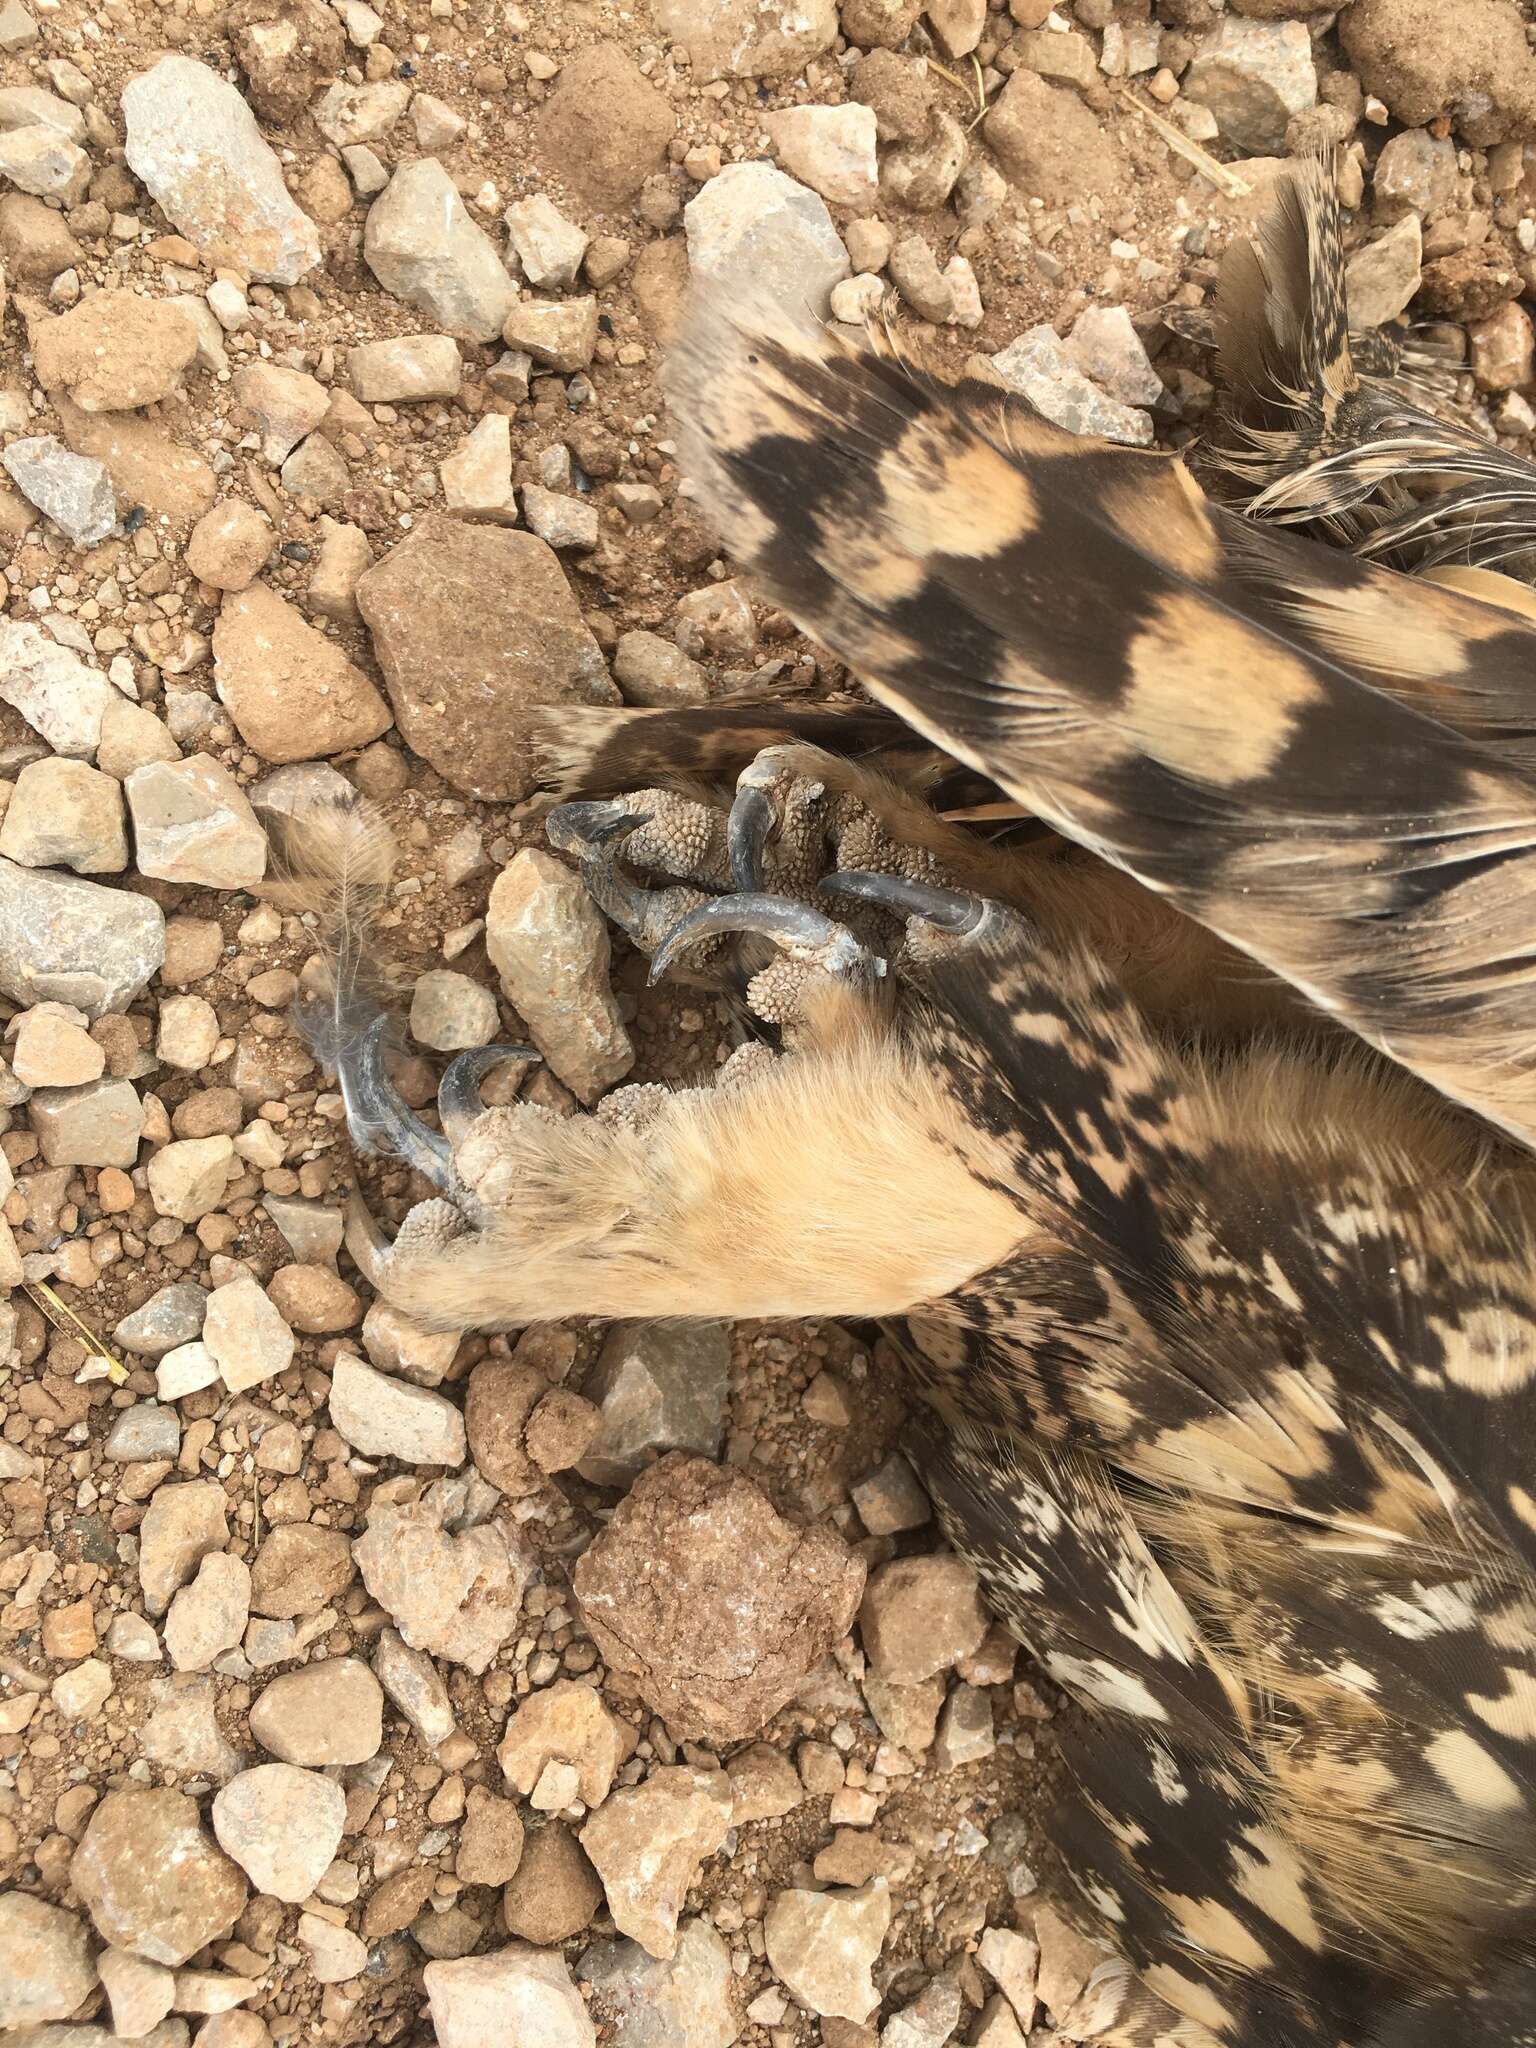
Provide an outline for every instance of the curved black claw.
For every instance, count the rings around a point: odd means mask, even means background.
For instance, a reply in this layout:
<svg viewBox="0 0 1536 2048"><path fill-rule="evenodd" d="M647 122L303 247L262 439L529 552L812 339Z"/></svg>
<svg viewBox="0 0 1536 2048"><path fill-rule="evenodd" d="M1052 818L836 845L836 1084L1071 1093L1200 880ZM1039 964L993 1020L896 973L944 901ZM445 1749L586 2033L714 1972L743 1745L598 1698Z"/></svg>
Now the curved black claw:
<svg viewBox="0 0 1536 2048"><path fill-rule="evenodd" d="M627 809L622 799L574 801L556 807L545 819L546 835L553 846L578 858L583 881L595 904L644 952L650 955L677 921L699 902L701 892L688 886L650 890L637 883L619 866L618 855L625 837L651 820L649 814Z"/></svg>
<svg viewBox="0 0 1536 2048"><path fill-rule="evenodd" d="M512 1044L474 1048L458 1053L443 1072L438 1091L438 1108L443 1131L451 1146L456 1146L471 1123L486 1111L479 1088L487 1074L507 1061L532 1061L539 1057L534 1047Z"/></svg>
<svg viewBox="0 0 1536 2048"><path fill-rule="evenodd" d="M812 956L828 973L876 978L885 973L885 962L862 946L845 927L812 908L782 897L750 891L710 900L677 921L656 950L651 963L650 980L653 984L679 954L695 942L737 932L751 932L767 937L785 949Z"/></svg>
<svg viewBox="0 0 1536 2048"><path fill-rule="evenodd" d="M410 1109L388 1078L384 1066L384 1037L390 1020L382 1013L341 1053L337 1067L351 1141L357 1151L399 1158L445 1193L454 1193L458 1185L453 1172L449 1139L425 1125Z"/></svg>
<svg viewBox="0 0 1536 2048"><path fill-rule="evenodd" d="M762 788L747 782L748 768L739 782L728 818L727 841L733 885L738 892L760 893L764 885L764 859L767 843L775 822L774 807Z"/></svg>
<svg viewBox="0 0 1536 2048"><path fill-rule="evenodd" d="M951 889L872 871L840 870L823 878L819 885L825 892L857 899L902 917L917 916L944 933L957 937L973 936L987 919L991 906L986 899Z"/></svg>

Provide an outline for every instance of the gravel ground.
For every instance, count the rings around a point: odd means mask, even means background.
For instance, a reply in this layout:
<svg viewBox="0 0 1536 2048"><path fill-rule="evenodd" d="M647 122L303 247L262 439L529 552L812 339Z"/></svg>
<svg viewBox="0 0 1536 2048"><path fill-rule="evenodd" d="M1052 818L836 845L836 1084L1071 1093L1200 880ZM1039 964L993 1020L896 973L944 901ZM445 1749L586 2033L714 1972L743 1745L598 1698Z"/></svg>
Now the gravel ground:
<svg viewBox="0 0 1536 2048"><path fill-rule="evenodd" d="M1536 63L1526 9L1504 0L1229 0L640 0L338 0L0 1L0 1019L0 2044L438 2041L446 2048L1010 2047L1076 2038L1069 2008L1096 1955L1056 1917L1047 1825L1058 1702L988 1621L895 1446L902 1413L882 1348L834 1326L562 1328L453 1343L372 1302L339 1246L350 1165L338 1101L287 1021L312 948L304 923L262 898L266 820L343 783L376 800L401 848L386 932L410 1005L402 1090L424 1104L454 1049L532 1035L544 1058L498 1081L565 1114L622 1080L699 1081L732 1049L725 1011L688 989L651 992L542 839L527 725L543 703L698 703L748 681L816 688L843 676L735 582L680 488L657 373L689 270L856 320L887 293L937 356L999 377L1072 430L1176 447L1200 432L1209 368L1160 323L1160 308L1201 305L1279 163L1320 142L1341 147L1357 325L1413 311L1463 363L1455 402L1486 433L1528 451L1536 268ZM389 1217L410 1195L402 1175L368 1169L369 1199Z"/></svg>

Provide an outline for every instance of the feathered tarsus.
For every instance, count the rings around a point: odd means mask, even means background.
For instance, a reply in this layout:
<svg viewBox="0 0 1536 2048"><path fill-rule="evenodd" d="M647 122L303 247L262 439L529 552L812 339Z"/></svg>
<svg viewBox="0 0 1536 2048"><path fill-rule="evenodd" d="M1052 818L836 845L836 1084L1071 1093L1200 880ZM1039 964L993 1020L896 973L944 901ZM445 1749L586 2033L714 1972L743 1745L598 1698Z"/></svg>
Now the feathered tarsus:
<svg viewBox="0 0 1536 2048"><path fill-rule="evenodd" d="M1536 1009L1529 962L1536 925L1536 637L1517 618L1208 505L1179 462L1072 442L978 383L948 389L878 349L703 312L686 332L673 376L687 459L705 508L743 568L920 736L906 748L882 715L672 714L561 724L555 755L567 794L654 784L708 797L759 746L927 864L841 882L912 916L881 945L829 947L802 903L782 922L808 971L791 1054L728 1065L725 1082L558 1121L523 1106L470 1119L395 1244L356 1239L368 1268L403 1307L448 1327L595 1315L849 1315L884 1319L931 1414L923 1468L953 1541L975 1559L996 1606L1055 1679L1090 1707L1059 1839L1077 1882L1141 1973L1103 1992L1113 2048L1518 2048L1536 2038L1536 1192ZM1202 1037L1197 975L1149 976L1137 964L1137 912L1157 908L1156 928L1220 971L1230 945L1281 999ZM1102 878L1060 848L967 837L934 812L948 757L1117 871Z"/></svg>

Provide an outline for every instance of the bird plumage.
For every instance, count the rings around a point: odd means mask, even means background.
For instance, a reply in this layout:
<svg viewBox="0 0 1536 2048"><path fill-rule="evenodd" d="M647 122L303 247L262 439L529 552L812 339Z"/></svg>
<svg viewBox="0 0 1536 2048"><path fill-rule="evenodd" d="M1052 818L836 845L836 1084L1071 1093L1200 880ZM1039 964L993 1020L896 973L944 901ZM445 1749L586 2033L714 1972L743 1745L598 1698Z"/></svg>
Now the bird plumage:
<svg viewBox="0 0 1536 2048"><path fill-rule="evenodd" d="M402 1307L444 1327L517 1326L546 1317L839 1315L885 1321L924 1411L916 1449L946 1529L1040 1665L1086 1706L1058 1840L1083 1895L1137 1969L1094 1986L1099 2038L1117 2048L1526 2048L1536 2027L1536 1181L1526 1146L1536 1137L1536 733L1531 630L1518 616L1210 504L1179 461L1075 442L974 380L948 387L882 348L705 306L684 330L671 387L701 505L748 574L863 680L884 709L766 707L555 720L551 771L566 796L657 786L709 802L766 746L841 860L862 847L857 903L898 913L834 948L803 901L785 911L794 1049L745 1061L713 1089L621 1091L595 1114L556 1120L525 1104L468 1119L436 1184L393 1244L357 1239L364 1267ZM940 815L952 761L1058 835L995 838ZM1277 348L1331 375L1344 310L1293 301L1266 314ZM1246 971L1255 999L1203 1030L1220 975ZM722 829L693 885L724 892ZM668 839L654 830L644 860L668 877Z"/></svg>

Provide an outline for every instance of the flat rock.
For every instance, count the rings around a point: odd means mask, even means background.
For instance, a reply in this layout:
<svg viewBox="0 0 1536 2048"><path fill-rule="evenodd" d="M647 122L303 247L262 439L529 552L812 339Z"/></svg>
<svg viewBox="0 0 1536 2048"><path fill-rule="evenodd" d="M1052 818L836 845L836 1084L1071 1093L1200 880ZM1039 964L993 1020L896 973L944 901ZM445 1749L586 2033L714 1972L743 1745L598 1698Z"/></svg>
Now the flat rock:
<svg viewBox="0 0 1536 2048"><path fill-rule="evenodd" d="M231 261L253 279L283 285L293 285L320 261L322 252L317 229L289 195L277 156L262 137L252 111L239 91L202 62L172 53L129 82L122 92L126 162L181 233L213 260Z"/></svg>
<svg viewBox="0 0 1536 2048"><path fill-rule="evenodd" d="M121 787L117 780L79 760L56 757L28 763L20 772L0 829L0 855L30 867L60 865L82 874L121 873L128 865L128 845Z"/></svg>
<svg viewBox="0 0 1536 2048"><path fill-rule="evenodd" d="M63 316L36 324L31 336L38 379L49 392L62 389L87 413L137 408L158 402L178 389L182 375L197 354L197 331L189 314L174 302L148 299L131 291L95 291Z"/></svg>
<svg viewBox="0 0 1536 2048"><path fill-rule="evenodd" d="M730 1344L726 1326L716 1322L625 1323L609 1330L584 1389L587 1397L601 1408L598 1430L579 1466L582 1477L607 1487L625 1485L658 1457L670 1451L690 1451L714 1458L722 1447L729 1388Z"/></svg>
<svg viewBox="0 0 1536 2048"><path fill-rule="evenodd" d="M796 106L769 112L763 118L782 167L832 204L869 209L877 200L876 118L873 109L854 100L838 106Z"/></svg>
<svg viewBox="0 0 1536 2048"><path fill-rule="evenodd" d="M417 403L457 397L464 374L458 345L451 336L435 334L388 338L366 343L350 350L347 375L355 398L368 403Z"/></svg>
<svg viewBox="0 0 1536 2048"><path fill-rule="evenodd" d="M779 78L801 71L809 60L831 48L839 29L835 0L652 0L658 29L688 50L695 75L702 80L726 76Z"/></svg>
<svg viewBox="0 0 1536 2048"><path fill-rule="evenodd" d="M222 1849L239 1864L259 1893L295 1904L309 1898L337 1853L346 1822L346 1796L341 1786L318 1772L279 1762L256 1767L235 1777L219 1791L212 1804L212 1824Z"/></svg>
<svg viewBox="0 0 1536 2048"><path fill-rule="evenodd" d="M990 359L994 373L1005 386L1028 400L1046 418L1071 433L1137 446L1149 445L1153 437L1152 419L1144 412L1113 399L1091 382L1068 356L1065 347L1049 325L1042 324L1028 330Z"/></svg>
<svg viewBox="0 0 1536 2048"><path fill-rule="evenodd" d="M213 1552L203 1557L195 1577L173 1596L161 1633L171 1662L179 1670L204 1670L241 1640L249 1617L251 1574L246 1562L229 1552Z"/></svg>
<svg viewBox="0 0 1536 2048"><path fill-rule="evenodd" d="M254 1279L246 1275L214 1289L207 1299L202 1339L217 1362L227 1390L241 1393L287 1369L295 1353L295 1336L266 1293Z"/></svg>
<svg viewBox="0 0 1536 2048"><path fill-rule="evenodd" d="M152 1154L146 1170L150 1195L157 1214L192 1224L221 1206L229 1180L236 1169L232 1142L226 1135L201 1139L186 1139L163 1145Z"/></svg>
<svg viewBox="0 0 1536 2048"><path fill-rule="evenodd" d="M729 296L805 306L812 315L825 317L833 286L851 274L850 261L822 197L772 164L751 162L728 165L690 201L684 212L689 268L696 278L712 280Z"/></svg>
<svg viewBox="0 0 1536 2048"><path fill-rule="evenodd" d="M596 2048L596 2029L562 1956L516 1942L487 1955L427 1963L422 1975L438 2048L508 2048L509 2043L537 2044L537 2048Z"/></svg>
<svg viewBox="0 0 1536 2048"><path fill-rule="evenodd" d="M532 793L536 773L530 730L535 710L548 705L614 703L618 695L553 551L531 535L463 522L445 515L426 519L356 583L356 599L369 628L402 735L454 788L485 801L518 801Z"/></svg>
<svg viewBox="0 0 1536 2048"><path fill-rule="evenodd" d="M268 585L257 582L225 600L213 633L216 690L246 744L268 761L282 763L313 759L364 745L381 736L393 722L389 708L368 677L349 660L340 646L310 625L299 611Z"/></svg>
<svg viewBox="0 0 1536 2048"><path fill-rule="evenodd" d="M779 1891L770 1904L763 1924L768 1958L776 1977L807 2009L822 2017L841 2017L861 2024L870 2018L880 2001L871 1974L890 1923L892 1908L887 1881L878 1878L856 1891L814 1892L792 1888Z"/></svg>
<svg viewBox="0 0 1536 2048"><path fill-rule="evenodd" d="M140 2039L163 2021L172 2009L176 1993L176 1973L166 1966L110 1948L103 1951L99 1959L100 1979L107 1993L114 2033L124 2039Z"/></svg>
<svg viewBox="0 0 1536 2048"><path fill-rule="evenodd" d="M431 1390L390 1378L355 1356L343 1353L333 1367L329 1403L332 1423L349 1444L368 1457L392 1456L408 1463L456 1467L463 1463L467 1450L464 1417L453 1403Z"/></svg>
<svg viewBox="0 0 1536 2048"><path fill-rule="evenodd" d="M243 1875L203 1828L195 1801L176 1790L132 1787L109 1792L96 1807L70 1865L70 1879L103 1939L149 1961L177 1968L207 1943L229 1933L249 1896Z"/></svg>
<svg viewBox="0 0 1536 2048"><path fill-rule="evenodd" d="M225 766L203 754L172 762L155 761L133 771L124 785L134 830L137 868L145 875L201 887L230 890L250 888L264 876L267 856L267 840L243 791Z"/></svg>
<svg viewBox="0 0 1536 2048"><path fill-rule="evenodd" d="M0 462L22 495L55 523L76 545L91 546L106 538L117 524L117 507L110 477L100 461L70 451L51 434L12 441L0 457Z"/></svg>
<svg viewBox="0 0 1536 2048"><path fill-rule="evenodd" d="M448 332L478 343L495 339L516 300L516 286L486 233L473 222L451 179L438 161L428 156L400 168L369 210L364 235L364 256L383 288L426 314Z"/></svg>
<svg viewBox="0 0 1536 2048"><path fill-rule="evenodd" d="M642 1784L617 1789L580 1830L580 1843L599 1874L614 1924L651 1955L665 1960L674 1956L678 1938L678 1919L687 1891L695 1881L702 1861L720 1848L730 1827L733 1799L730 1781L724 1772L679 1765L654 1768Z"/></svg>
<svg viewBox="0 0 1536 2048"><path fill-rule="evenodd" d="M975 1650L988 1632L974 1569L957 1556L944 1554L901 1559L882 1566L871 1576L860 1611L860 1632L875 1675L891 1684L905 1686L920 1684Z"/></svg>
<svg viewBox="0 0 1536 2048"><path fill-rule="evenodd" d="M462 1516L468 1489L463 1480L434 1483L420 1501L401 1505L376 1500L369 1512L366 1532L354 1542L354 1556L370 1593L393 1619L407 1645L481 1673L517 1628L531 1564L511 1529L498 1520L449 1529Z"/></svg>
<svg viewBox="0 0 1536 2048"><path fill-rule="evenodd" d="M734 1977L730 1953L720 1935L701 1917L687 1921L679 1930L675 1952L668 1961L651 1957L633 1940L595 1942L584 1951L579 1974L597 1996L602 2014L614 2021L616 2048L731 2048L741 2031L730 1997Z"/></svg>
<svg viewBox="0 0 1536 2048"><path fill-rule="evenodd" d="M363 1764L377 1754L382 1740L382 1690L372 1671L356 1657L328 1658L272 1680L250 1709L250 1732L265 1750L285 1763L306 1766Z"/></svg>
<svg viewBox="0 0 1536 2048"><path fill-rule="evenodd" d="M535 848L519 852L493 886L487 908L486 947L504 990L554 1074L588 1104L631 1068L635 1054L609 983L611 947L606 924L577 875L553 856Z"/></svg>
<svg viewBox="0 0 1536 2048"><path fill-rule="evenodd" d="M51 1166L78 1165L127 1168L136 1165L145 1109L131 1082L103 1078L74 1087L36 1090L30 1103L30 1116L46 1162Z"/></svg>
<svg viewBox="0 0 1536 2048"><path fill-rule="evenodd" d="M53 402L63 436L73 452L101 464L107 473L120 506L140 506L177 524L195 520L214 502L218 484L210 465L192 450L182 445L163 425L130 413L88 414L61 393Z"/></svg>
<svg viewBox="0 0 1536 2048"><path fill-rule="evenodd" d="M0 989L23 1006L50 999L72 1004L93 1020L125 1008L150 981L164 958L164 918L159 906L141 894L113 890L86 880L45 870L30 870L0 858Z"/></svg>
<svg viewBox="0 0 1536 2048"><path fill-rule="evenodd" d="M510 205L504 215L511 244L528 283L538 290L568 290L574 285L589 242L582 230L563 216L546 195L538 194Z"/></svg>
<svg viewBox="0 0 1536 2048"><path fill-rule="evenodd" d="M1112 398L1128 406L1144 407L1158 404L1166 392L1125 307L1092 304L1078 316L1064 345L1068 357L1084 375Z"/></svg>
<svg viewBox="0 0 1536 2048"><path fill-rule="evenodd" d="M1305 23L1293 20L1274 22L1226 18L1200 42L1182 83L1186 97L1210 108L1225 139L1252 156L1283 155L1288 121L1317 103L1317 76L1310 35Z"/></svg>
<svg viewBox="0 0 1536 2048"><path fill-rule="evenodd" d="M1012 75L983 120L982 131L1008 178L1023 191L1052 205L1081 204L1096 196L1106 200L1125 191L1130 176L1121 150L1075 90L1051 84L1029 69L1018 69Z"/></svg>
<svg viewBox="0 0 1536 2048"><path fill-rule="evenodd" d="M30 1894L12 1891L0 1893L0 1957L5 1965L0 1975L0 2028L24 2028L66 2019L93 1991L98 1977L87 1929L77 1916Z"/></svg>
<svg viewBox="0 0 1536 2048"><path fill-rule="evenodd" d="M297 1523L276 1528L264 1538L252 1564L250 1605L256 1614L286 1620L320 1611L344 1590L354 1574L349 1540L343 1532L309 1523Z"/></svg>
<svg viewBox="0 0 1536 2048"><path fill-rule="evenodd" d="M105 675L37 626L22 620L0 617L0 698L18 711L58 755L81 759L93 756L99 744L106 706L115 692Z"/></svg>
<svg viewBox="0 0 1536 2048"><path fill-rule="evenodd" d="M389 1699L408 1720L426 1746L435 1748L455 1733L457 1722L446 1686L429 1655L411 1648L394 1628L382 1629L374 1659L374 1670Z"/></svg>
<svg viewBox="0 0 1536 2048"><path fill-rule="evenodd" d="M204 1289L192 1282L178 1282L161 1287L137 1308L125 1315L113 1328L113 1339L121 1347L156 1360L182 1345L192 1342L200 1335L207 1297Z"/></svg>
<svg viewBox="0 0 1536 2048"><path fill-rule="evenodd" d="M1422 230L1418 215L1407 212L1374 241L1354 251L1346 264L1346 292L1350 324L1360 330L1384 325L1402 313L1419 290L1422 274Z"/></svg>
<svg viewBox="0 0 1536 2048"><path fill-rule="evenodd" d="M647 1703L681 1736L729 1742L756 1734L850 1627L864 1586L864 1566L829 1528L801 1528L781 1518L761 1489L741 1472L676 1453L645 1472L577 1564L572 1584L588 1629L612 1669L626 1673Z"/></svg>
<svg viewBox="0 0 1536 2048"><path fill-rule="evenodd" d="M223 1549L228 1540L227 1499L222 1486L210 1481L163 1484L153 1494L139 1530L139 1578L146 1608L153 1617L164 1614L175 1592L192 1578L205 1555Z"/></svg>
<svg viewBox="0 0 1536 2048"><path fill-rule="evenodd" d="M576 1770L578 1796L589 1807L598 1807L607 1798L618 1770L633 1752L637 1738L635 1729L605 1707L595 1688L573 1680L558 1680L530 1695L512 1714L496 1754L506 1778L524 1797L531 1796L550 1762L567 1763Z"/></svg>
<svg viewBox="0 0 1536 2048"><path fill-rule="evenodd" d="M151 1690L153 1709L143 1728L141 1740L145 1757L167 1769L220 1784L239 1772L246 1759L225 1739L215 1716L215 1682L202 1674L181 1674L172 1679L159 1681Z"/></svg>

